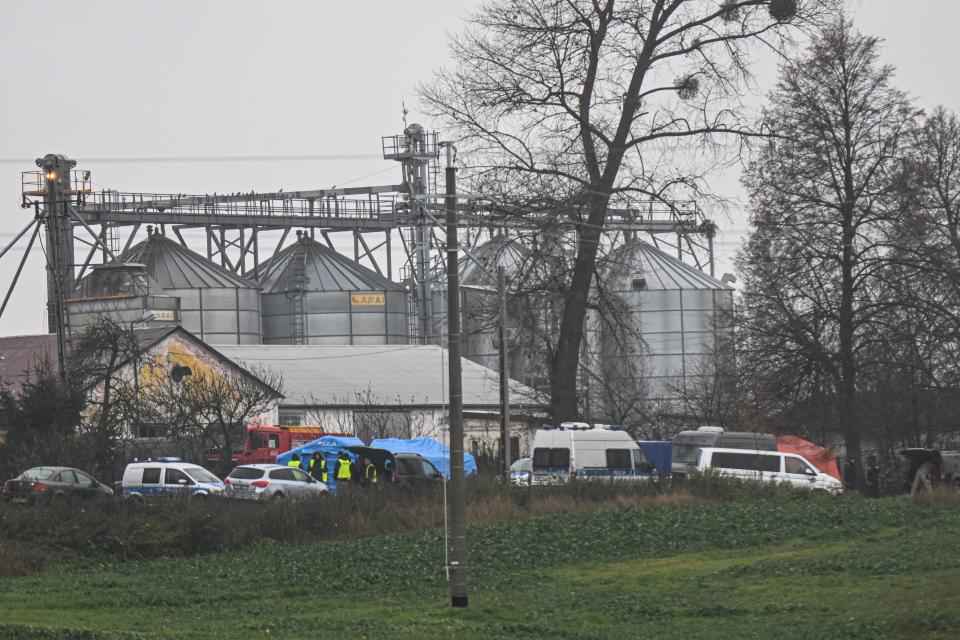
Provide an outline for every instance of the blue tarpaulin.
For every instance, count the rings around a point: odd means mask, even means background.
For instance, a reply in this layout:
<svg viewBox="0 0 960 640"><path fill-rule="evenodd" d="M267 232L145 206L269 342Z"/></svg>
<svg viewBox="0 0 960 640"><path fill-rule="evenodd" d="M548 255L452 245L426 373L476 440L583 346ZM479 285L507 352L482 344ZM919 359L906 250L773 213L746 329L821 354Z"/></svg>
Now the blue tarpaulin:
<svg viewBox="0 0 960 640"><path fill-rule="evenodd" d="M410 439L388 438L374 440L370 446L387 450L393 453L410 453L420 455L432 463L445 478L450 478L449 447L429 437L421 437ZM464 469L466 475L477 474L477 469L476 459L470 454L464 451Z"/></svg>
<svg viewBox="0 0 960 640"><path fill-rule="evenodd" d="M328 479L326 483L333 493L336 493L335 471L339 453L346 453L349 457L352 464L356 464L358 456L346 448L352 446L364 446L363 440L352 436L324 436L322 437L283 453L277 456L276 463L285 466L296 453L303 463L304 470L309 470L306 461L318 450L326 460L328 472Z"/></svg>
<svg viewBox="0 0 960 640"><path fill-rule="evenodd" d="M638 441L638 444L641 448L646 456L656 469L656 473L661 481L666 481L670 479L672 471L672 443L668 441Z"/></svg>
<svg viewBox="0 0 960 640"><path fill-rule="evenodd" d="M338 454L343 451L351 455L351 460L355 462L356 454L351 453L345 448L352 446L364 446L364 442L357 437L349 436L324 436L288 451L277 456L276 463L285 466L291 459L294 453L300 458L309 457L316 451L321 451L327 459L329 470L331 461L335 462Z"/></svg>

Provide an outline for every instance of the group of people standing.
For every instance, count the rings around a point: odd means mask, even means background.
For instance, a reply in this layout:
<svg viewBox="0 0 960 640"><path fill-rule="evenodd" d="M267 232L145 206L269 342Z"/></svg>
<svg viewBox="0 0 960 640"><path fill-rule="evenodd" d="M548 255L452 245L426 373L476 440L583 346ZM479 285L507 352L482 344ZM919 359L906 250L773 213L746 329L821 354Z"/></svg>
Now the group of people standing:
<svg viewBox="0 0 960 640"><path fill-rule="evenodd" d="M361 460L359 466L352 463L348 454L342 451L338 455L332 478L338 483L345 483L354 482L362 486L373 486L379 484L379 472L376 466L367 457ZM317 481L325 483L330 479L326 457L322 452L316 451L308 458L305 454L302 459L298 454L294 453L287 465L307 472Z"/></svg>

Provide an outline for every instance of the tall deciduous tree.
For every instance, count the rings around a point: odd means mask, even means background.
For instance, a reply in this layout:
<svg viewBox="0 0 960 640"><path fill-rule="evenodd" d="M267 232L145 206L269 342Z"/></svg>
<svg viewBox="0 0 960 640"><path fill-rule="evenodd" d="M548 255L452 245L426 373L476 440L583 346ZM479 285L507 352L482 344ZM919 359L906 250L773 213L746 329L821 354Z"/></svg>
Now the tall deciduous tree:
<svg viewBox="0 0 960 640"><path fill-rule="evenodd" d="M738 264L744 275L744 314L749 364L745 369L766 382L766 397L778 399L802 389L812 395L827 388L836 400L838 422L850 457L855 458L862 483L861 428L857 417L857 380L866 353L876 341L877 320L892 304L882 275L889 264L888 232L899 216L897 189L899 165L918 114L902 92L892 86L893 67L880 64L878 39L860 34L842 17L816 36L806 56L784 65L763 121L775 136L750 165L744 179L750 195L753 231Z"/></svg>
<svg viewBox="0 0 960 640"><path fill-rule="evenodd" d="M585 315L609 208L639 196L668 202L702 193L705 166L717 163L723 136L741 137L750 133L742 120L738 99L748 78L748 55L751 44L784 45L787 22L804 23L835 7L835 0L489 0L471 17L465 33L451 41L456 68L440 72L435 82L420 89L428 108L445 121L468 158L471 186L507 206L540 207L542 215L555 225L565 225L574 231L573 267L563 285L563 315L551 368L551 408L554 421L577 419L577 377ZM696 144L695 163L683 153L684 143Z"/></svg>

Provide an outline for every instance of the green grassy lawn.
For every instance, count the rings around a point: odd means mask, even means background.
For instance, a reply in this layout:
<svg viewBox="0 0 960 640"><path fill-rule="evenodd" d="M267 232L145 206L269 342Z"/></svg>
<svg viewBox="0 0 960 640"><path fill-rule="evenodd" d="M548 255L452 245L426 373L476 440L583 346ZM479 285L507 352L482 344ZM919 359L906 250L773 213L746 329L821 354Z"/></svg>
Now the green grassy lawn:
<svg viewBox="0 0 960 640"><path fill-rule="evenodd" d="M824 498L627 509L544 517L471 527L470 608L451 610L443 570L442 531L296 545L264 544L244 552L70 569L48 569L37 576L0 581L0 638L192 638L484 638L804 638L955 638L960 630L960 508L914 505L903 499L872 501Z"/></svg>

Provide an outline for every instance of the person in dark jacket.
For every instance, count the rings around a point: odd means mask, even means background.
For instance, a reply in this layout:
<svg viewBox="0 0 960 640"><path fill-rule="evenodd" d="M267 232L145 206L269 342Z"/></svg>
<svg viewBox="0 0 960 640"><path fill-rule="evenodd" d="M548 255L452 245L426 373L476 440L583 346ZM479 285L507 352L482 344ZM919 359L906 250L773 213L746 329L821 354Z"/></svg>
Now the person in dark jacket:
<svg viewBox="0 0 960 640"><path fill-rule="evenodd" d="M844 488L850 492L856 490L856 469L855 460L851 457L846 459L843 471Z"/></svg>
<svg viewBox="0 0 960 640"><path fill-rule="evenodd" d="M870 498L880 498L880 485L879 470L876 455L870 454L867 459L867 469L865 473L866 485L866 496Z"/></svg>
<svg viewBox="0 0 960 640"><path fill-rule="evenodd" d="M315 451L309 463L309 472L317 481L325 483L328 481L327 465L325 456L320 451Z"/></svg>
<svg viewBox="0 0 960 640"><path fill-rule="evenodd" d="M377 468L369 458L363 458L360 468L362 473L362 485L366 487L376 486L379 482L379 473Z"/></svg>

